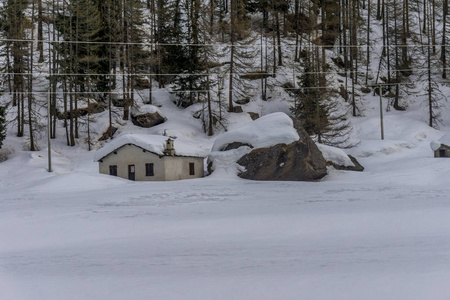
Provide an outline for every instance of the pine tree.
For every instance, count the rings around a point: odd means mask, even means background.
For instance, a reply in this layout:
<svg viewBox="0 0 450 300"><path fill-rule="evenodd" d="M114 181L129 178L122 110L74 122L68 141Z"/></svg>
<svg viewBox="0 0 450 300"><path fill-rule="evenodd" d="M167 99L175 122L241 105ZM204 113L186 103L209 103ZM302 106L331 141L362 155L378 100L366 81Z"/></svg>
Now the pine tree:
<svg viewBox="0 0 450 300"><path fill-rule="evenodd" d="M187 46L181 46L182 50L180 54L183 58L178 66L182 74L175 77L174 81L176 94L178 97L177 104L178 106L187 107L199 101L200 93L206 89L207 81L206 77L201 73L204 73L207 66L204 63L203 59L205 50L200 37L200 31L206 31L206 28L201 28L200 15L200 0L193 1L186 1L186 7L187 15L186 26L187 30L183 39L186 40Z"/></svg>
<svg viewBox="0 0 450 300"><path fill-rule="evenodd" d="M24 12L27 7L27 1L21 0L8 0L3 8L2 13L1 27L5 34L6 40L6 56L7 70L13 76L8 78L10 87L10 90L13 94L12 104L17 108L17 115L16 119L17 129L17 136L20 137L24 136L25 112L25 104L26 82L25 74L26 70L26 57L28 53L28 43L24 41L25 37L25 32L27 24L27 20Z"/></svg>
<svg viewBox="0 0 450 300"><path fill-rule="evenodd" d="M303 50L300 54L304 69L302 74L299 77L299 84L300 88L296 94L296 101L294 105L291 109L295 118L299 120L307 133L315 137L317 142L338 147L345 148L354 146L350 141L350 133L352 129L347 118L347 109L340 104L333 95L332 91L328 89L327 80L324 73L316 71L322 68L315 63L321 60L319 56L320 51L317 48L310 52Z"/></svg>
<svg viewBox="0 0 450 300"><path fill-rule="evenodd" d="M300 120L302 125L308 134L318 136L318 141L321 142L321 135L329 125L327 107L324 105L323 100L327 91L323 87L326 85L321 85L319 74L314 64L315 58L314 52L308 52L304 50L300 55L303 64L304 70L301 76L299 76L299 84L300 88L297 102L292 109L293 112L296 119Z"/></svg>

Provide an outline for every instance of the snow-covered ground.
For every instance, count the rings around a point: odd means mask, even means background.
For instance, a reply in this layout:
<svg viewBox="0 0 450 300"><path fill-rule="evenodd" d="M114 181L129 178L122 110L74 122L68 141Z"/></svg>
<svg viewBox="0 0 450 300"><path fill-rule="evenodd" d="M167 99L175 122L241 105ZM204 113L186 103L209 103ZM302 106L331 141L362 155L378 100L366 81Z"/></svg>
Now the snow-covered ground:
<svg viewBox="0 0 450 300"><path fill-rule="evenodd" d="M366 117L354 119L355 134L362 142L350 151L366 168L362 173L331 170L329 175L319 182L258 182L239 179L233 174L220 173L201 179L172 182L134 182L99 174L91 152L57 145L53 157L54 172L48 174L46 148L39 152L16 151L8 160L0 164L0 299L26 300L95 299L401 299L450 299L450 160L433 158L429 142L439 139L445 132L431 129L423 122L406 117L407 113L389 112L385 118L386 140L379 140L379 125L375 107ZM200 139L202 148L211 147L213 140ZM9 136L6 145L19 143L17 138ZM174 133L180 128L169 122Z"/></svg>

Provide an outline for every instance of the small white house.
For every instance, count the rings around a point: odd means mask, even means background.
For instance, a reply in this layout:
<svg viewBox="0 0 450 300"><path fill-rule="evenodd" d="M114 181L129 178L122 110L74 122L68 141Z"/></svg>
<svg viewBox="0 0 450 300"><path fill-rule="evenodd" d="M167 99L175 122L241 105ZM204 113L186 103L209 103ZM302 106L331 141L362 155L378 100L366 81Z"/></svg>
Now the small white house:
<svg viewBox="0 0 450 300"><path fill-rule="evenodd" d="M431 147L434 152L434 157L450 157L450 132L448 133L447 133L442 137L438 140L431 142Z"/></svg>
<svg viewBox="0 0 450 300"><path fill-rule="evenodd" d="M142 181L168 181L186 179L199 178L204 176L204 156L201 150L186 142L182 142L177 139L175 140L166 136L135 134L129 134L121 137L109 143L97 151L93 159L99 162L99 172L103 174L107 174L131 180Z"/></svg>

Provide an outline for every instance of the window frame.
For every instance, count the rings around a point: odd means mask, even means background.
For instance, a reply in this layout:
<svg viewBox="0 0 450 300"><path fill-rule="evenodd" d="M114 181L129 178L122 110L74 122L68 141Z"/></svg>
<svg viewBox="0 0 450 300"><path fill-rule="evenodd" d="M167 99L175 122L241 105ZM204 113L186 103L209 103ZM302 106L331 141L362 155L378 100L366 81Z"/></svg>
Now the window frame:
<svg viewBox="0 0 450 300"><path fill-rule="evenodd" d="M109 165L109 175L113 176L117 176L117 172L118 170L117 165Z"/></svg>
<svg viewBox="0 0 450 300"><path fill-rule="evenodd" d="M147 178L148 177L155 176L154 167L154 163L145 163L145 169Z"/></svg>
<svg viewBox="0 0 450 300"><path fill-rule="evenodd" d="M195 176L195 163L193 162L189 162L189 175L191 176Z"/></svg>

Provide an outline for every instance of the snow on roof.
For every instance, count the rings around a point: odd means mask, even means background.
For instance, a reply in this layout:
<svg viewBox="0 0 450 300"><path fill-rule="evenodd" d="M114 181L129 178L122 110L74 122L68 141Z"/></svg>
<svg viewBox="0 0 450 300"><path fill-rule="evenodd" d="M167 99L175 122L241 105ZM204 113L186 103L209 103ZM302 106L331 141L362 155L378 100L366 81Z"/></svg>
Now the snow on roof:
<svg viewBox="0 0 450 300"><path fill-rule="evenodd" d="M326 161L330 161L338 165L346 167L352 167L356 166L354 164L346 153L341 149L334 147L322 144L317 143L317 145L322 154Z"/></svg>
<svg viewBox="0 0 450 300"><path fill-rule="evenodd" d="M431 149L434 151L438 150L441 146L443 144L450 146L450 132L448 132L439 139L431 142L430 145Z"/></svg>
<svg viewBox="0 0 450 300"><path fill-rule="evenodd" d="M127 144L132 144L158 155L164 155L164 153L166 142L169 137L160 135L134 134L128 134L113 140L97 151L94 155L94 160L99 161L113 151ZM180 156L204 157L206 154L204 150L195 146L194 142L184 139L178 138L174 140L175 155Z"/></svg>
<svg viewBox="0 0 450 300"><path fill-rule="evenodd" d="M298 140L299 136L296 130L293 126L293 122L290 117L283 113L279 112L277 113L273 113L262 117L252 122L246 124L234 130L229 131L223 134L216 139L212 149L212 151L219 151L225 147L226 145L234 142L238 142L252 145L255 148L263 148L273 146L280 143L289 144Z"/></svg>

